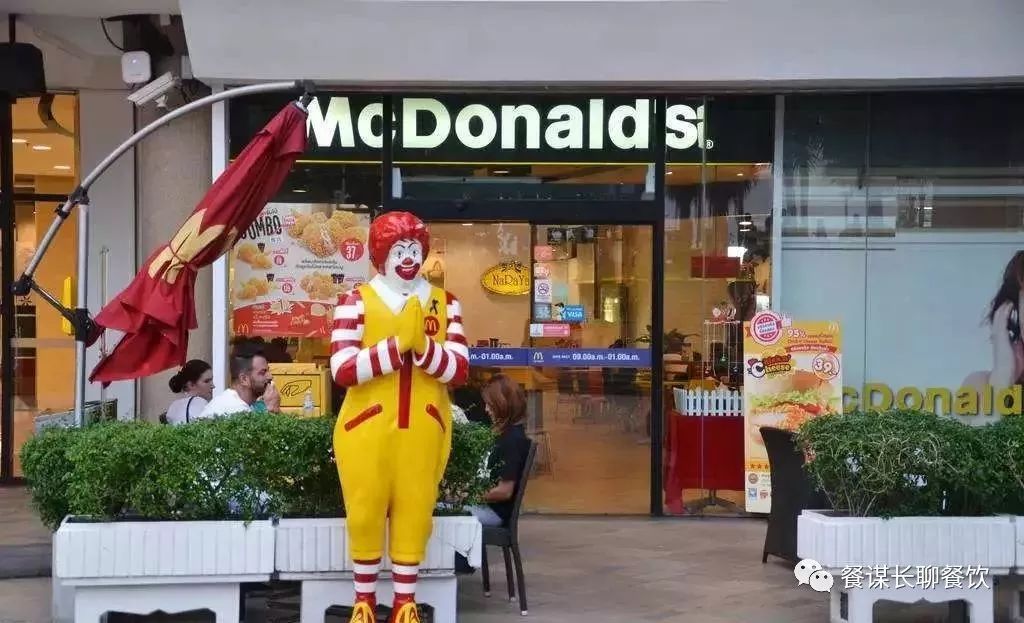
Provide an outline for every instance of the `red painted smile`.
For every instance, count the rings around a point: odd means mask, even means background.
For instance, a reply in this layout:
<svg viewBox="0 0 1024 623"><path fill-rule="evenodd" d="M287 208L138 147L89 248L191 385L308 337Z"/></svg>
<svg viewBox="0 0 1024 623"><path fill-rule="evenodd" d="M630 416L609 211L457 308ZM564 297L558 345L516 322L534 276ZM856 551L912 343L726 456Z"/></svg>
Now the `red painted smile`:
<svg viewBox="0 0 1024 623"><path fill-rule="evenodd" d="M407 263L409 264L404 263L396 267L395 271L398 276L404 280L409 281L416 277L420 270L420 263Z"/></svg>

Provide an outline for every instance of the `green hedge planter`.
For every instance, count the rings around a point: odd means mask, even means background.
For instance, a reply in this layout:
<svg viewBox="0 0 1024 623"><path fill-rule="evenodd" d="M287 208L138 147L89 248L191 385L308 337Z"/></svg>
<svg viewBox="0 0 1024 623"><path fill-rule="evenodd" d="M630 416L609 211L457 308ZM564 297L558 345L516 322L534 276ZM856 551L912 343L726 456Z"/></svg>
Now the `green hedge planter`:
<svg viewBox="0 0 1024 623"><path fill-rule="evenodd" d="M242 414L232 417L200 421L182 427L138 422L103 422L81 429L49 429L25 443L21 455L23 468L35 508L44 523L53 530L68 514L100 521L135 520L174 520L253 519L267 517L336 517L344 514L331 440L335 420L334 416L307 419L267 414ZM441 498L451 504L451 514L461 514L465 505L477 503L493 483L481 467L494 442L491 430L472 424L454 424L452 454L441 487Z"/></svg>

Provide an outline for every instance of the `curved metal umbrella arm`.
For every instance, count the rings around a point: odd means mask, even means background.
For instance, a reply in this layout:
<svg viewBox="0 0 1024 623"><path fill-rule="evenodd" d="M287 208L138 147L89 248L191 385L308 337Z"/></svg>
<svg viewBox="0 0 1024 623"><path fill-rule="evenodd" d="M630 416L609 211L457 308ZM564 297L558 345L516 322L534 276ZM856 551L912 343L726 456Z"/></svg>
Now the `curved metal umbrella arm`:
<svg viewBox="0 0 1024 623"><path fill-rule="evenodd" d="M10 288L14 296L26 296L31 291L35 291L65 317L72 321L76 344L76 372L74 421L77 426L83 425L85 397L86 363L86 347L96 329L87 311L88 275L88 190L95 181L123 155L156 130L193 111L227 99L246 95L293 90L302 92L301 98L294 103L304 111L312 99L315 86L309 81L289 81L249 85L215 93L192 102L170 112L139 130L113 151L89 173L56 212L58 217L54 219L22 274ZM70 310L34 282L33 275L61 226L76 206L79 206L78 229L76 308Z"/></svg>
<svg viewBox="0 0 1024 623"><path fill-rule="evenodd" d="M15 294L23 296L27 294L31 286L31 277L63 221L70 215L72 209L80 203L88 205L88 190L97 179L124 154L138 143L157 130L175 120L196 110L224 100L247 95L292 90L303 91L303 101L310 96L313 88L310 83L302 81L288 81L249 85L214 93L187 104L170 112L149 124L134 134L114 150L87 175L57 211L58 218L53 221L23 273L14 286Z"/></svg>

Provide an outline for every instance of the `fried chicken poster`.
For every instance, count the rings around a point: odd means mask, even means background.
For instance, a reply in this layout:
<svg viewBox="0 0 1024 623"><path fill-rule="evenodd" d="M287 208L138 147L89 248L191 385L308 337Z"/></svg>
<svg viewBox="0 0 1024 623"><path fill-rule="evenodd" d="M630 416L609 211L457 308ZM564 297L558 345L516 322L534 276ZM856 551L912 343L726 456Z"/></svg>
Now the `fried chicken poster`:
<svg viewBox="0 0 1024 623"><path fill-rule="evenodd" d="M745 422L745 498L747 512L764 513L770 512L771 494L769 462L760 427L771 427L794 431L807 419L821 415L842 412L842 364L840 328L838 322L818 322L794 321L772 312L761 312L744 326L744 376L743 399Z"/></svg>
<svg viewBox="0 0 1024 623"><path fill-rule="evenodd" d="M335 206L328 204L295 204L271 203L239 239L232 252L231 298L233 306L233 326L235 335L302 337L330 337L333 308L339 294L365 282L369 277L370 268L366 244L370 215L365 206Z"/></svg>

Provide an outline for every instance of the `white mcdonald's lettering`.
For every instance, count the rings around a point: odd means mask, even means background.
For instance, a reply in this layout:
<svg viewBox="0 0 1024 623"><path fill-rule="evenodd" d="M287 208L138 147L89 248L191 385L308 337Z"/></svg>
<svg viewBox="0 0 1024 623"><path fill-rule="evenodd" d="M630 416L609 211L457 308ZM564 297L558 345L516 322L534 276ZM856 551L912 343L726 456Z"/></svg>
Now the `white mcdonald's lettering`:
<svg viewBox="0 0 1024 623"><path fill-rule="evenodd" d="M704 142L704 105L699 106L695 109L685 104L677 104L668 107L666 111L666 147L679 150L692 148L700 143Z"/></svg>
<svg viewBox="0 0 1024 623"><path fill-rule="evenodd" d="M537 106L529 104L503 105L496 110L484 104L467 104L453 115L443 103L433 98L404 98L400 103L403 128L403 147L410 149L431 149L439 147L452 138L469 149L486 149L497 141L499 149L586 149L600 150L605 148L605 137L616 150L644 150L650 148L650 132L651 100L639 98L632 103L615 106L607 115L604 99L589 99L584 107L568 104L554 105L544 117ZM378 149L383 145L381 133L373 131L384 111L380 102L367 104L355 114L349 97L329 97L325 109L316 98L309 104L306 135L312 135L317 147L350 149L362 146ZM666 109L665 146L675 150L689 149L704 142L705 109L703 105L695 108L686 104L673 104ZM707 139L706 144L710 149L713 142Z"/></svg>

